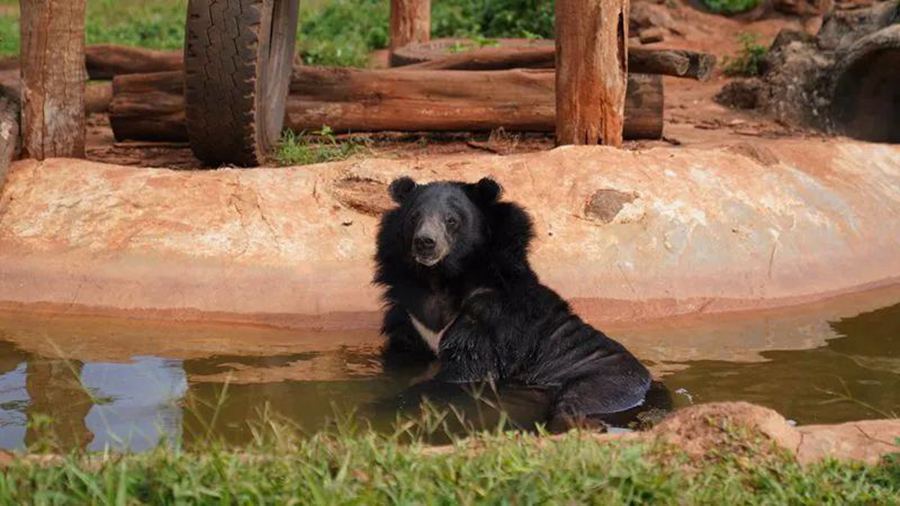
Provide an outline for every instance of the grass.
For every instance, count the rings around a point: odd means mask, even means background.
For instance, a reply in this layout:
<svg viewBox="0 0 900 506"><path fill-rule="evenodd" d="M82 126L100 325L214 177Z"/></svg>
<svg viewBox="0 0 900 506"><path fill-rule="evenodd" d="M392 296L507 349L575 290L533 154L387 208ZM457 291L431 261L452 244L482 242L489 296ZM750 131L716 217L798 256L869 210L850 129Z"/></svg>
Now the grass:
<svg viewBox="0 0 900 506"><path fill-rule="evenodd" d="M314 132L310 135L304 133L296 134L289 130L284 131L279 143L274 152L275 161L282 166L288 166L305 165L344 160L363 151L365 147L365 143L357 139L351 138L338 140L329 127L324 126L319 130Z"/></svg>
<svg viewBox="0 0 900 506"><path fill-rule="evenodd" d="M671 447L635 442L602 443L574 432L554 440L510 432L481 433L456 443L453 451L432 451L419 442L405 442L409 429L385 436L362 430L340 430L303 437L272 424L258 430L255 444L240 451L213 444L202 451L185 451L175 447L161 447L148 453L133 455L73 455L41 465L16 460L0 476L0 504L10 504L543 504L896 504L900 488L900 459L893 457L876 466L830 462L804 467L784 455L753 462L738 456L696 463Z"/></svg>
<svg viewBox="0 0 900 506"><path fill-rule="evenodd" d="M704 5L712 12L726 14L728 15L746 12L756 7L760 2L760 0L702 0Z"/></svg>
<svg viewBox="0 0 900 506"><path fill-rule="evenodd" d="M86 40L88 44L105 43L115 43L159 49L177 49L183 47L187 0L87 0ZM0 54L17 54L19 50L18 0L0 0Z"/></svg>
<svg viewBox="0 0 900 506"><path fill-rule="evenodd" d="M389 0L303 0L301 4L300 18L298 24L298 50L306 64L361 67L366 66L371 51L388 47ZM183 46L187 0L87 0L86 35L88 44L111 43L160 49L177 49ZM553 2L549 0L442 0L433 4L432 28L434 37L469 37L478 40L500 37L553 37ZM19 48L18 0L0 0L0 55L18 54Z"/></svg>
<svg viewBox="0 0 900 506"><path fill-rule="evenodd" d="M741 33L738 37L741 47L741 49L737 56L731 58L726 57L723 62L725 75L734 76L743 76L747 77L760 75L762 72L763 64L768 51L766 47L758 43L756 35L749 33Z"/></svg>

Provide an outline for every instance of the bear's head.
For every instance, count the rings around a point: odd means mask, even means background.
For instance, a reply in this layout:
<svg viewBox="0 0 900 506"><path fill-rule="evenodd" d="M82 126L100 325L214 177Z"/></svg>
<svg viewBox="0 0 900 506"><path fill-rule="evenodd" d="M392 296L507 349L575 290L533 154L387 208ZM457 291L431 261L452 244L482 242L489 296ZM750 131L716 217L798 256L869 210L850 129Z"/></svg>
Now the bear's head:
<svg viewBox="0 0 900 506"><path fill-rule="evenodd" d="M468 257L479 250L487 242L489 233L484 214L485 209L496 202L501 193L501 187L492 179L484 178L474 184L455 182L437 182L420 185L408 177L401 177L392 182L389 188L390 197L399 204L398 215L401 224L400 237L404 251L409 259L422 266L431 267L439 265L458 266Z"/></svg>

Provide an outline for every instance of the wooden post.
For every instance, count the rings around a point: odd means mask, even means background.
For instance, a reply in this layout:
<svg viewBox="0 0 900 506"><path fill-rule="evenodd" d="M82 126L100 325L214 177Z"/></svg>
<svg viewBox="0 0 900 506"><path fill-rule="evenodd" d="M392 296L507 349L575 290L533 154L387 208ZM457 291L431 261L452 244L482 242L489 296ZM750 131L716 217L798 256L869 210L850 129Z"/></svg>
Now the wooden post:
<svg viewBox="0 0 900 506"><path fill-rule="evenodd" d="M431 27L430 0L391 0L390 7L390 49L393 50L414 42L425 42L429 40Z"/></svg>
<svg viewBox="0 0 900 506"><path fill-rule="evenodd" d="M85 0L20 0L22 99L22 134L24 155L38 159L53 157L83 157L85 148L85 127L84 90L86 77L84 48Z"/></svg>
<svg viewBox="0 0 900 506"><path fill-rule="evenodd" d="M2 191L10 164L19 156L20 144L20 105L17 92L14 96L11 90L0 84L0 191Z"/></svg>
<svg viewBox="0 0 900 506"><path fill-rule="evenodd" d="M558 144L603 144L621 147L623 139L624 111L627 80L628 0L556 0L556 108L556 139Z"/></svg>

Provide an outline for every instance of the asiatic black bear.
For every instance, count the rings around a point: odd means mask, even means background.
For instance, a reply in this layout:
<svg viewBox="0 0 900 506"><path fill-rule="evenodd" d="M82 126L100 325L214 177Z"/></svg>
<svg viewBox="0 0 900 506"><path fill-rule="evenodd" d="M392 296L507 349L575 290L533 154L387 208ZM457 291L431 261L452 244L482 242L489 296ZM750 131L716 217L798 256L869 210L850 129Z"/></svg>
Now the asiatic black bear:
<svg viewBox="0 0 900 506"><path fill-rule="evenodd" d="M619 343L582 321L559 295L541 283L526 258L533 235L531 220L525 211L515 203L498 201L502 188L488 177L473 184L458 182L437 182L420 185L403 176L389 186L390 195L399 206L383 215L377 241L375 282L385 288L386 312L382 331L387 337L385 357L387 364L440 361L435 380L453 383L465 383L489 380L502 384L547 387L555 391L550 419L583 420L628 410L641 404L652 382L648 370Z"/></svg>

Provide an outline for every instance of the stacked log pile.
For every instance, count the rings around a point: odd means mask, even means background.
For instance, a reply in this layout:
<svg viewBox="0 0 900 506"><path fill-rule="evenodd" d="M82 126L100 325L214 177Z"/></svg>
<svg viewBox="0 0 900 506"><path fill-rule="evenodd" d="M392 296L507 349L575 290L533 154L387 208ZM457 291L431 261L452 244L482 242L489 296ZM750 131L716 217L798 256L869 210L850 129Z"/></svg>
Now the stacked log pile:
<svg viewBox="0 0 900 506"><path fill-rule="evenodd" d="M446 50L453 41L440 40L407 46L397 50L406 66L380 70L295 67L287 109L285 126L296 131L315 130L326 124L336 132L391 131L485 131L502 127L509 131L553 132L555 125L555 49L551 41L495 47L484 47L453 55ZM89 79L99 81L112 79L112 83L92 83L86 90L87 113L107 112L117 140L180 142L188 140L184 124L183 61L182 53L109 45L96 45L85 48L85 66ZM626 97L624 134L626 139L658 138L662 135L664 98L661 74L701 80L708 78L716 62L712 55L689 51L635 47L628 51L629 74ZM0 67L14 71L15 61L0 62Z"/></svg>
<svg viewBox="0 0 900 506"><path fill-rule="evenodd" d="M387 70L369 70L297 67L294 72L287 108L285 127L297 131L314 130L326 125L336 132L389 131L484 131L502 127L509 131L553 131L555 120L555 73L553 69L553 46L541 46L532 51L515 48L484 48ZM186 141L180 71L152 73L127 73L114 77L110 118L116 138L120 140ZM662 134L663 118L663 86L660 74L699 79L708 78L715 61L713 56L687 51L637 49L629 52L629 64L635 73L629 74L625 111L625 139L659 138ZM90 68L98 75L107 75L111 69L96 64ZM131 70L120 66L119 71Z"/></svg>

